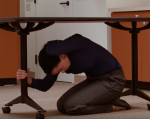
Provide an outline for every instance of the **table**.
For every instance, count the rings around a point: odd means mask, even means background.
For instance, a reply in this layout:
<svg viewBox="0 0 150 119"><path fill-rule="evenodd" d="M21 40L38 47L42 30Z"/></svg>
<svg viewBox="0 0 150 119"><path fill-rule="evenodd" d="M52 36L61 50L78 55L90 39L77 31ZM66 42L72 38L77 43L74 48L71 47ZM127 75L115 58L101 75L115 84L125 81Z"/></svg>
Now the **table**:
<svg viewBox="0 0 150 119"><path fill-rule="evenodd" d="M133 95L135 95L147 100L150 101L150 97L140 90L137 85L138 81L138 52L137 50L138 46L137 41L138 37L138 33L142 30L149 29L150 27L150 17L137 17L139 18L131 17L82 17L10 17L8 18L0 18L0 28L11 32L17 32L18 35L20 35L21 55L21 69L27 71L27 34L28 36L30 32L41 30L56 23L96 23L103 22L108 25L117 29L129 31L130 34L131 32L132 39L131 37L132 47L132 87L128 90L122 93L122 96ZM44 115L42 113L47 112L43 109L37 104L28 96L27 85L27 78L26 78L21 81L21 96L4 105L7 106L2 108L4 113L10 113L10 108L8 107L14 105L12 104L24 103L38 110L38 114L37 112L36 117L38 119L44 119ZM142 21L149 21L149 23L143 27L139 28L136 28L137 22L138 22ZM132 26L132 28L127 28L121 25L120 22L131 22ZM20 27L20 23L27 23L27 25L24 29ZM37 23L36 27L35 23Z"/></svg>

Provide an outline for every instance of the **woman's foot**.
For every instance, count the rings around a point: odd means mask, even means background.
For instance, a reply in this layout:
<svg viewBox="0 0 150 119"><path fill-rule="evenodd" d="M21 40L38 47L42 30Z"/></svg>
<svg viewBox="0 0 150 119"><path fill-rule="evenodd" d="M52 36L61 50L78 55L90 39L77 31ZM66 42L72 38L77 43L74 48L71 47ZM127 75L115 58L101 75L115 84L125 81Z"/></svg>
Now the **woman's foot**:
<svg viewBox="0 0 150 119"><path fill-rule="evenodd" d="M121 108L119 109L123 108L127 110L132 108L131 107L125 100L120 99L116 99L116 100L112 102L112 105L118 108L118 109Z"/></svg>
<svg viewBox="0 0 150 119"><path fill-rule="evenodd" d="M126 110L126 108L122 107L113 106L113 111L117 111Z"/></svg>

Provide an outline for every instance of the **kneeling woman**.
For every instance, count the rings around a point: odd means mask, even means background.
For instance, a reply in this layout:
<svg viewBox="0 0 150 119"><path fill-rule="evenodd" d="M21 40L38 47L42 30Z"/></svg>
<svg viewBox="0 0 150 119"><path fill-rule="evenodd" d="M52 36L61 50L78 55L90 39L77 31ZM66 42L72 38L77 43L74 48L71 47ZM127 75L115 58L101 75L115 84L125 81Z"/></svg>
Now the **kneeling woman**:
<svg viewBox="0 0 150 119"><path fill-rule="evenodd" d="M114 110L127 109L131 108L129 104L126 101L119 99L122 93L125 83L125 79L123 71L121 66L114 56L101 46L95 43L89 39L79 34L76 34L69 37L64 40L55 40L47 42L39 54L39 64L43 70L47 74L43 80L28 77L28 86L42 91L46 91L52 87L58 76L60 72L65 73L71 73L76 74L84 72L87 78L82 82L74 86L61 96L57 103L57 107L60 112L72 115L81 115L101 113L105 113L110 112ZM19 69L17 73L17 79L19 80L27 77L27 73L24 71Z"/></svg>

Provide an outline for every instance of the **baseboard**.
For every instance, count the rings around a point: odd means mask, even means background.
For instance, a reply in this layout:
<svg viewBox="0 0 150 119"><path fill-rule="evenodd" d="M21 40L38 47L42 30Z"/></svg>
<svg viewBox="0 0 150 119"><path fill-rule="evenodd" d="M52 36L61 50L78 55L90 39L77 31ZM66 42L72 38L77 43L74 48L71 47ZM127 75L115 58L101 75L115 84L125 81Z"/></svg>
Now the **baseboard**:
<svg viewBox="0 0 150 119"><path fill-rule="evenodd" d="M150 82L146 82L138 81L137 87L142 90L150 90ZM126 83L125 88L131 88L131 80L126 80Z"/></svg>
<svg viewBox="0 0 150 119"><path fill-rule="evenodd" d="M9 85L16 85L17 83L16 78L0 78L0 86Z"/></svg>

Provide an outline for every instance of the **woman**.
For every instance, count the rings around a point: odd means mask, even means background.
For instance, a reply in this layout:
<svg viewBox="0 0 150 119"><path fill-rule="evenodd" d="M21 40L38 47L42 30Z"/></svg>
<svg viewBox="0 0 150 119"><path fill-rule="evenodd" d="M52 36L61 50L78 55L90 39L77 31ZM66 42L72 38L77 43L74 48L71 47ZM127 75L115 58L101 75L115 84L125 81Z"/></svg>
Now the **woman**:
<svg viewBox="0 0 150 119"><path fill-rule="evenodd" d="M89 39L79 34L75 34L66 39L62 41L58 40L49 41L39 53L39 64L46 74L45 78L43 80L35 79L28 76L27 81L29 87L37 89L41 91L46 91L51 88L54 83L57 79L59 72L66 73L71 73L76 74L84 72L87 77L87 79L71 88L64 94L60 98L57 103L57 107L60 112L72 115L82 115L100 113L104 113L111 112L114 110L131 109L130 105L126 101L119 99L122 93L125 83L125 79L123 71L121 66L114 56L101 46L95 43ZM17 73L17 79L19 80L23 79L29 75L24 71L19 69Z"/></svg>

